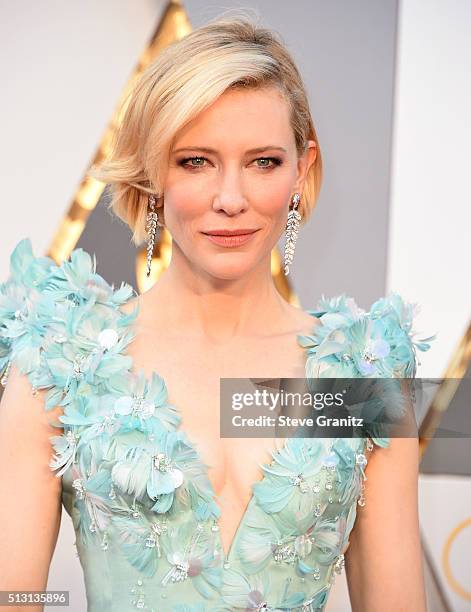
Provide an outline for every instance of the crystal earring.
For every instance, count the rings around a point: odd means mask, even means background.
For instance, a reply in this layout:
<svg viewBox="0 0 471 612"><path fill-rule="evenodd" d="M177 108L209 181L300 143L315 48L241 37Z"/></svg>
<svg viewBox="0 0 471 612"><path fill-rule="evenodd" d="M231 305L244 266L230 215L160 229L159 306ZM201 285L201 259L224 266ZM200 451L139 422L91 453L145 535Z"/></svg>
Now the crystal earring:
<svg viewBox="0 0 471 612"><path fill-rule="evenodd" d="M293 208L289 212L286 226L284 260L284 273L287 277L289 273L289 267L293 260L295 248L301 215L297 209L300 199L300 193L295 193L292 199Z"/></svg>
<svg viewBox="0 0 471 612"><path fill-rule="evenodd" d="M155 206L156 200L154 195L150 193L148 200L148 210L146 222L147 238L147 259L146 274L148 278L150 274L153 253L156 236L157 226L162 226L159 222L158 214L155 210Z"/></svg>

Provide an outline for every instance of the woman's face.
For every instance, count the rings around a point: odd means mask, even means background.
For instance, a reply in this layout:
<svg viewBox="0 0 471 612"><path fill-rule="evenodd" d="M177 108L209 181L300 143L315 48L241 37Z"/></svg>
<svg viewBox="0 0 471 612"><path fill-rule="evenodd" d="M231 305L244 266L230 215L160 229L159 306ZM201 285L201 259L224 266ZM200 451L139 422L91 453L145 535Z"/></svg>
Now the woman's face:
<svg viewBox="0 0 471 612"><path fill-rule="evenodd" d="M194 270L200 270L219 279L236 279L258 266L269 264L271 251L278 241L285 227L290 201L295 192L301 193L308 168L315 158L315 142L309 141L310 147L302 158L298 158L289 116L289 107L275 87L255 90L231 90L226 92L214 103L180 131L170 153L168 172L164 187L164 222L173 239L173 258L183 256ZM246 233L242 236L229 238L214 237L213 232L228 230Z"/></svg>

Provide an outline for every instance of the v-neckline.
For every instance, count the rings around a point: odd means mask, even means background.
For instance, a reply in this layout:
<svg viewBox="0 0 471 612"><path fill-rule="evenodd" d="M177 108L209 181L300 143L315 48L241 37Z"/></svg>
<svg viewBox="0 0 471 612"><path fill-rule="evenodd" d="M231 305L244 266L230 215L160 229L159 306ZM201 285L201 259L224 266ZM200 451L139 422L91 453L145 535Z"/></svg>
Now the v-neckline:
<svg viewBox="0 0 471 612"><path fill-rule="evenodd" d="M120 316L133 319L125 324L126 330L131 332L133 336L124 348L119 352L130 359L130 364L128 371L135 376L143 376L145 382L149 383L152 376L155 375L160 378L168 392L168 387L165 379L157 370L152 370L148 377L142 367L137 373L134 368L135 364L135 360L129 353L128 349L131 344L137 337L137 316L141 310L142 306L142 294L137 294L137 305L129 313L123 312L121 307L125 304L129 304L130 300L126 300L118 309ZM250 486L251 491L249 499L239 520L227 551L225 551L220 531L218 529L218 542L222 553L224 557L224 563L228 563L231 559L235 546L234 546L243 527L246 517L255 497L253 488L255 484L263 481L265 477L263 469L269 465L269 462L258 464L263 466L261 477L253 482ZM216 492L212 483L209 478L207 465L203 460L197 446L193 441L188 433L185 429L181 427L182 419L182 412L178 405L171 403L180 418L176 430L181 432L185 435L187 442L193 449L200 465L204 467L204 472L207 478L213 502L217 507L219 511L219 519L222 515L222 510L218 502L220 496ZM318 318L306 310L302 311L308 314L317 321L311 331L311 334L323 322ZM296 342L301 350L306 350L300 344L298 338L304 334L300 333L295 335ZM308 360L305 356L304 365L304 377L307 377ZM287 447L289 437L284 440L277 452Z"/></svg>

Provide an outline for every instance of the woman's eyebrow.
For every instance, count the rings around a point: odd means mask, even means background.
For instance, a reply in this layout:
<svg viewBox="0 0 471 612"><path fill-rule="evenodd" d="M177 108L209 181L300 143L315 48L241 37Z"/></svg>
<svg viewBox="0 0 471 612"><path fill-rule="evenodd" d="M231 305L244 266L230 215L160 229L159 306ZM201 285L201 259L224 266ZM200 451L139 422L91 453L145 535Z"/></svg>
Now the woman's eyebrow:
<svg viewBox="0 0 471 612"><path fill-rule="evenodd" d="M245 152L249 154L253 154L260 153L267 150L277 150L287 153L286 149L282 147L273 145L268 145L266 146L259 147L249 150ZM177 153L182 151L191 150L196 150L207 153L211 154L215 154L219 153L214 149L205 147L200 147L196 146L194 147L190 146L186 146L178 149L173 150L173 153Z"/></svg>

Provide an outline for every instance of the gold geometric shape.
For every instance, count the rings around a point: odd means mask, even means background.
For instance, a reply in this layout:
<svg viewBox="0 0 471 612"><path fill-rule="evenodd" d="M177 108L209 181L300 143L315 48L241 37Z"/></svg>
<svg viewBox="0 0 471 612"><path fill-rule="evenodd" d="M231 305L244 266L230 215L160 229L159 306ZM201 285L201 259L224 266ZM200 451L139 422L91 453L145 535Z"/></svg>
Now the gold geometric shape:
<svg viewBox="0 0 471 612"><path fill-rule="evenodd" d="M460 523L452 530L445 543L442 555L443 572L451 589L462 598L467 601L471 601L471 590L468 590L462 585L458 581L452 573L450 560L451 548L458 535L466 528L471 528L471 516Z"/></svg>
<svg viewBox="0 0 471 612"><path fill-rule="evenodd" d="M427 412L419 428L419 444L420 456L422 458L441 421L445 412L450 406L463 378L466 374L469 368L471 359L471 324L469 324L466 332L460 341L456 349L453 353L450 361L443 376L443 379L438 388Z"/></svg>

